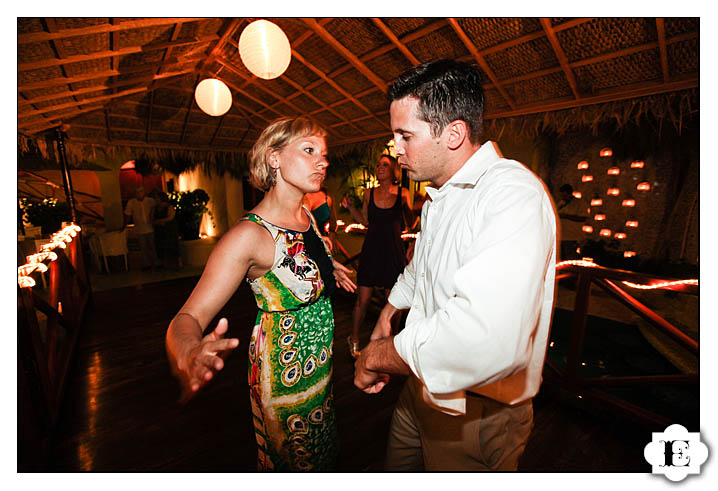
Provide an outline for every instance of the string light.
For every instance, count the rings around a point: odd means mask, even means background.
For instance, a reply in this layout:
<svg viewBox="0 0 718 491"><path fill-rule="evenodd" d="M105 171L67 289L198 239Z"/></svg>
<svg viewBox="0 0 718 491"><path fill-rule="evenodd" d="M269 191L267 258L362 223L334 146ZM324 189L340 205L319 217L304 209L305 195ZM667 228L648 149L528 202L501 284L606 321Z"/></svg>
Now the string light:
<svg viewBox="0 0 718 491"><path fill-rule="evenodd" d="M64 249L67 243L70 243L81 229L77 224L71 224L50 236L50 242L42 245L39 253L26 256L27 264L18 267L18 285L22 288L33 287L36 283L29 275L36 271L43 273L49 268L42 262L49 259L51 262L57 260L58 256L52 250L58 247Z"/></svg>
<svg viewBox="0 0 718 491"><path fill-rule="evenodd" d="M352 223L345 228L345 233L348 233L356 229L362 230L366 230L368 228L363 225L358 223Z"/></svg>
<svg viewBox="0 0 718 491"><path fill-rule="evenodd" d="M582 227L582 231L589 234L593 232L593 227L589 225L585 225Z"/></svg>
<svg viewBox="0 0 718 491"><path fill-rule="evenodd" d="M645 182L642 182L637 185L637 190L642 191L646 191L650 190L651 187L649 183L644 181Z"/></svg>
<svg viewBox="0 0 718 491"><path fill-rule="evenodd" d="M575 265L577 266L594 267L598 267L598 265L594 263L591 258L584 258L581 260L567 260L559 262L556 266L557 269L567 266Z"/></svg>
<svg viewBox="0 0 718 491"><path fill-rule="evenodd" d="M617 232L614 234L614 238L621 240L625 239L626 238L626 234L622 232Z"/></svg>
<svg viewBox="0 0 718 491"><path fill-rule="evenodd" d="M410 239L415 239L417 238L419 234L417 233L404 233L400 235L403 240Z"/></svg>
<svg viewBox="0 0 718 491"><path fill-rule="evenodd" d="M636 228L638 227L639 223L638 221L630 220L625 222L625 226L627 227Z"/></svg>
<svg viewBox="0 0 718 491"><path fill-rule="evenodd" d="M601 229L600 232L600 234L601 236L610 237L612 233L613 232L609 229Z"/></svg>
<svg viewBox="0 0 718 491"><path fill-rule="evenodd" d="M612 153L612 149L607 147L600 150L600 156L603 157L609 157L613 155Z"/></svg>
<svg viewBox="0 0 718 491"><path fill-rule="evenodd" d="M603 214L598 214L594 215L594 220L598 221L602 221L606 219L606 216Z"/></svg>
<svg viewBox="0 0 718 491"><path fill-rule="evenodd" d="M339 227L346 225L344 224L346 223L342 220L338 219L337 221L336 219L336 226Z"/></svg>
<svg viewBox="0 0 718 491"><path fill-rule="evenodd" d="M638 284L627 281L622 281L622 283L632 288L640 289L645 290L665 288L680 285L694 285L698 287L699 283L698 279L687 279L685 280L680 280L665 282L655 283L647 285L642 284Z"/></svg>
<svg viewBox="0 0 718 491"><path fill-rule="evenodd" d="M626 258L635 257L636 255L635 251L625 251L624 253L624 257Z"/></svg>

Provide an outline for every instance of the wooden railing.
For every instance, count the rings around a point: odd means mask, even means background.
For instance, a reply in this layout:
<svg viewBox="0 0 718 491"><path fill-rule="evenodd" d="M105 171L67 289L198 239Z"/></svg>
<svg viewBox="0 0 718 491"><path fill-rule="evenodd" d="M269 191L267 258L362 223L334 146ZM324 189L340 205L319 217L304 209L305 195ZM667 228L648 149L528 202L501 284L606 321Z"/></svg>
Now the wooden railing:
<svg viewBox="0 0 718 491"><path fill-rule="evenodd" d="M661 289L666 289L697 296L699 292L698 285L667 278L663 278L628 271L571 264L567 264L557 267L557 281L575 279L576 293L573 311L569 343L565 367L561 368L547 357L544 372L547 380L559 383L563 388L581 396L591 398L639 419L660 425L664 427L676 422L666 417L616 397L602 390L611 387L644 387L652 385L698 384L698 374L678 374L623 376L582 377L580 372L582 364L581 357L583 351L592 285L596 285L618 301L647 321L651 326L667 335L693 354L698 355L699 349L698 343L619 286L618 282L625 281L640 285L653 285Z"/></svg>
<svg viewBox="0 0 718 491"><path fill-rule="evenodd" d="M40 287L40 282L33 288L18 286L18 382L25 385L18 388L29 396L32 407L21 409L33 412L39 429L49 433L57 420L66 377L90 296L90 288L83 258L81 237L79 233L64 249L57 247L53 251L57 256L57 260L47 260L47 273L33 273L50 275L46 290Z"/></svg>

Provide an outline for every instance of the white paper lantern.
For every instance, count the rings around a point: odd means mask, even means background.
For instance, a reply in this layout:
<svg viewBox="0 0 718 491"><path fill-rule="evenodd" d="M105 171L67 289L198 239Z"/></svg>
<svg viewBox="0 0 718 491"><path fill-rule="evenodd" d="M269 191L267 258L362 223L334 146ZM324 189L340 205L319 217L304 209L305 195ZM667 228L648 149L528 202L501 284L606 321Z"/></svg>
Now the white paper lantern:
<svg viewBox="0 0 718 491"><path fill-rule="evenodd" d="M232 102L232 96L228 87L221 81L217 79L210 78L201 81L197 86L195 92L195 100L202 111L212 116L220 116L224 114L230 109Z"/></svg>
<svg viewBox="0 0 718 491"><path fill-rule="evenodd" d="M248 70L258 77L269 80L279 77L288 67L291 59L291 49L289 41L282 29L275 24L266 20L257 20L248 25L241 34L238 45L240 57Z"/></svg>

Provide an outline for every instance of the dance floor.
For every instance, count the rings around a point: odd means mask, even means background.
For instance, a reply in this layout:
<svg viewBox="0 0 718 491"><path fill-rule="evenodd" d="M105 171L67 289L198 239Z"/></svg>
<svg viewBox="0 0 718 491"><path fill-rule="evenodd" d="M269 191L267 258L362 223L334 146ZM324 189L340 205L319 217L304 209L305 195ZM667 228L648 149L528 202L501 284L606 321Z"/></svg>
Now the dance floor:
<svg viewBox="0 0 718 491"><path fill-rule="evenodd" d="M59 422L47 458L43 463L23 441L18 442L18 471L92 472L254 472L256 452L251 421L246 378L248 338L256 315L256 305L247 284L243 284L219 315L229 318L230 333L242 341L219 376L193 400L183 405L178 403L179 389L169 370L164 348L164 336L167 325L189 294L198 278L189 277L95 292L69 373ZM651 472L643 457L643 448L651 439L652 429L567 395L545 382L535 401L535 427L519 468L523 472ZM336 333L334 351L335 375L334 390L339 427L341 451L338 472L381 471L385 444L391 413L403 381L399 376L379 395L366 395L353 387L353 364L345 340L351 328L353 296L342 292L335 296ZM367 318L367 326L362 335L362 345L366 342L380 305L377 298Z"/></svg>

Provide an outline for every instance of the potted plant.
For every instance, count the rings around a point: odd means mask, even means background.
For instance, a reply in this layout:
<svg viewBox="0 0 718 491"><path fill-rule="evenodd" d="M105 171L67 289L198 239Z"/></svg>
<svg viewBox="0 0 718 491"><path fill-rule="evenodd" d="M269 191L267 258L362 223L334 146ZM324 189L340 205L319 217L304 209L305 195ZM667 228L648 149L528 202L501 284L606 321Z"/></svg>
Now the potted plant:
<svg viewBox="0 0 718 491"><path fill-rule="evenodd" d="M209 195L202 189L199 188L192 191L172 192L168 194L169 201L175 208L175 216L179 226L180 236L182 240L195 240L199 238L199 229L202 217L206 212L212 219L212 213L206 206L210 199Z"/></svg>
<svg viewBox="0 0 718 491"><path fill-rule="evenodd" d="M21 198L19 204L23 214L23 219L35 226L40 226L43 235L48 235L60 230L63 221L71 221L71 215L69 207L66 202L61 202L54 198L46 198L40 201L39 199Z"/></svg>

